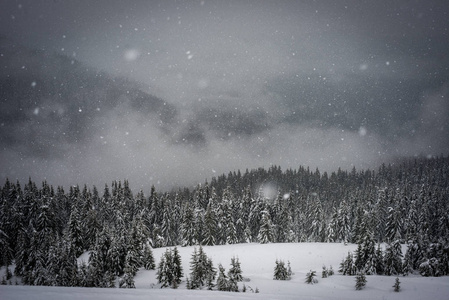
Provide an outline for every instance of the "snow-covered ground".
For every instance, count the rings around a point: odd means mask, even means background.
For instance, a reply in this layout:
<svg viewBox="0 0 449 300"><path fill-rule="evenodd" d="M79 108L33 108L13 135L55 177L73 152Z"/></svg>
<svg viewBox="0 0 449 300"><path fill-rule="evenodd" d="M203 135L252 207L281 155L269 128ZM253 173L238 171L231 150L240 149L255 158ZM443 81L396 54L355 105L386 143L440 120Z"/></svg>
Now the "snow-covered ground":
<svg viewBox="0 0 449 300"><path fill-rule="evenodd" d="M355 277L339 275L337 271L341 260L347 255L348 251L355 251L356 245L331 244L323 243L295 243L293 244L244 244L208 247L203 247L207 255L212 258L215 268L220 262L228 271L232 256L239 257L244 277L251 280L243 283L248 287L247 293L234 293L202 290L198 291L186 290L184 281L177 290L169 289L158 289L156 278L156 271L140 270L135 278L136 289L117 289L79 288L16 286L0 286L0 300L21 299L40 299L44 300L63 299L98 299L102 300L129 299L238 299L413 299L449 299L449 277L427 278L416 275L399 278L401 282L401 289L399 293L393 291L393 285L396 277L380 276L367 276L367 285L362 291L355 291ZM290 261L293 274L291 281L281 281L273 280L273 272L276 259ZM194 247L178 247L183 262L184 274L188 276L190 259ZM317 271L319 283L313 285L304 284L306 273L311 270ZM328 266L332 265L336 274L328 278L321 278L322 265ZM154 249L154 255L157 263L166 248ZM250 288L254 289L259 288L260 293L251 293ZM4 274L6 268L1 268L0 277ZM240 289L244 285L240 282ZM82 256L86 259L87 255Z"/></svg>

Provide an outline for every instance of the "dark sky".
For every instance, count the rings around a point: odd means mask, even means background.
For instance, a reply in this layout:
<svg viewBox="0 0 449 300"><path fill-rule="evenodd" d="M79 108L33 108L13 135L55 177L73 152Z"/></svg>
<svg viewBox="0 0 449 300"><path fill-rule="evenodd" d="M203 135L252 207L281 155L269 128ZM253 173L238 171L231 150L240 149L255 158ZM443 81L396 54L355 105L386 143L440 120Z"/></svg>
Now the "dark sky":
<svg viewBox="0 0 449 300"><path fill-rule="evenodd" d="M133 187L148 190L151 183L163 189L181 185L191 185L230 171L280 165L284 170L302 165L326 171L355 167L359 169L374 168L404 156L449 154L449 4L444 1L97 1L1 1L0 6L0 78L2 82L0 125L0 178L46 180L55 185L94 184L100 186L115 179L129 179Z"/></svg>

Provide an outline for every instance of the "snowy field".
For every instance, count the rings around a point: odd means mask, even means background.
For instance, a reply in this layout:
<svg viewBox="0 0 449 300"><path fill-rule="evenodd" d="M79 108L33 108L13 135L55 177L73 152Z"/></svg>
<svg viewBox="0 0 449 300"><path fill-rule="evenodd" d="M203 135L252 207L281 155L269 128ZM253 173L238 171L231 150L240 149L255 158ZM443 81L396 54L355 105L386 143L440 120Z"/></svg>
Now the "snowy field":
<svg viewBox="0 0 449 300"><path fill-rule="evenodd" d="M220 263L228 270L230 266L231 259L234 255L239 258L244 278L250 279L244 283L247 288L247 293L236 293L200 290L187 290L185 286L185 276L183 282L177 290L157 288L156 271L139 270L135 278L136 289L117 289L47 287L19 286L0 286L0 300L21 299L37 299L41 300L66 299L98 299L102 300L147 299L276 299L431 299L449 299L449 277L431 277L427 278L415 275L400 278L402 290L398 293L393 291L392 287L396 277L380 276L367 276L367 285L362 291L355 291L355 277L339 275L337 271L341 260L347 255L348 251L355 251L356 245L331 244L323 243L295 243L293 244L244 244L208 247L203 247L206 253L213 261L215 268ZM291 281L281 281L273 280L273 272L276 259L290 261L293 274ZM194 247L179 247L184 269L184 275L188 276L190 259ZM304 283L306 273L314 269L318 276L318 283L314 285ZM336 274L328 278L321 278L321 272L323 264L327 267L332 266ZM154 249L154 256L157 264L165 248ZM252 293L250 289L256 290L256 286L261 293ZM1 268L0 275L4 276L5 268ZM88 259L86 254L80 259ZM241 290L243 282L239 284Z"/></svg>

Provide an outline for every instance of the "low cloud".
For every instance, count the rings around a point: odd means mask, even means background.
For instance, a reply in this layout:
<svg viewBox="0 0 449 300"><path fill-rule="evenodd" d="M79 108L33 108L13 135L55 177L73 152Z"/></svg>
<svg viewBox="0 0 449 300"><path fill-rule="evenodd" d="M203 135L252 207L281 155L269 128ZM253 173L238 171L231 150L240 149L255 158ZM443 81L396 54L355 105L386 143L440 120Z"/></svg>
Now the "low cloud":
<svg viewBox="0 0 449 300"><path fill-rule="evenodd" d="M46 178L53 184L94 184L100 186L113 180L128 179L133 187L148 189L151 184L168 189L174 186L193 185L211 177L234 170L279 165L284 169L303 165L331 172L339 168L377 168L378 164L402 156L447 154L449 118L447 57L441 54L448 48L444 1L431 1L423 4L398 1L388 6L372 3L342 4L338 2L307 3L291 2L270 3L209 1L188 3L147 1L129 3L97 1L86 6L73 2L38 4L24 0L19 11L16 5L6 5L0 16L0 33L15 40L0 39L1 71L0 76L2 109L0 113L0 176L27 180L30 175L36 180Z"/></svg>

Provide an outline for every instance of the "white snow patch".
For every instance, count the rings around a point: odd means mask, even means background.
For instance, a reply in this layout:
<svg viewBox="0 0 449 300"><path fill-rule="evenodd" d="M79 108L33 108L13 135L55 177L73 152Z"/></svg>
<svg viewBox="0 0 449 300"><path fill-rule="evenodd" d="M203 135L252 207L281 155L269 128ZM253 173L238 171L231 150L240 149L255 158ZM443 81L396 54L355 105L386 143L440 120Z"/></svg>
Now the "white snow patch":
<svg viewBox="0 0 449 300"><path fill-rule="evenodd" d="M382 299L446 299L449 294L449 277L422 277L418 275L412 275L405 277L400 276L401 289L399 293L393 292L393 286L396 276L367 276L367 285L362 291L355 291L355 276L340 276L337 271L341 260L346 257L348 251L355 252L357 245L351 244L347 245L336 243L302 243L268 244L253 244L243 244L203 247L207 256L211 258L216 268L220 262L228 272L232 256L238 257L242 268L242 275L250 280L245 282L247 293L236 293L200 290L186 290L185 279L189 272L189 264L194 247L178 247L182 260L184 271L183 281L177 290L157 288L156 271L140 269L135 278L136 289L65 288L61 287L23 286L8 285L0 287L0 299L5 300L28 299L42 300L71 299L125 300L130 299L181 299L185 300L194 299L256 299L260 300L271 299ZM273 273L276 259L290 262L293 273L292 279L288 281L281 281L273 280ZM317 271L318 283L310 286L304 282L306 274L311 270ZM336 274L328 278L321 278L322 265L328 267L332 266ZM157 264L166 248L152 249ZM84 253L78 260L88 262L88 253ZM256 286L260 290L259 294L251 293L249 288L255 290ZM1 267L0 276L4 276L6 267ZM244 284L239 283L240 291Z"/></svg>

